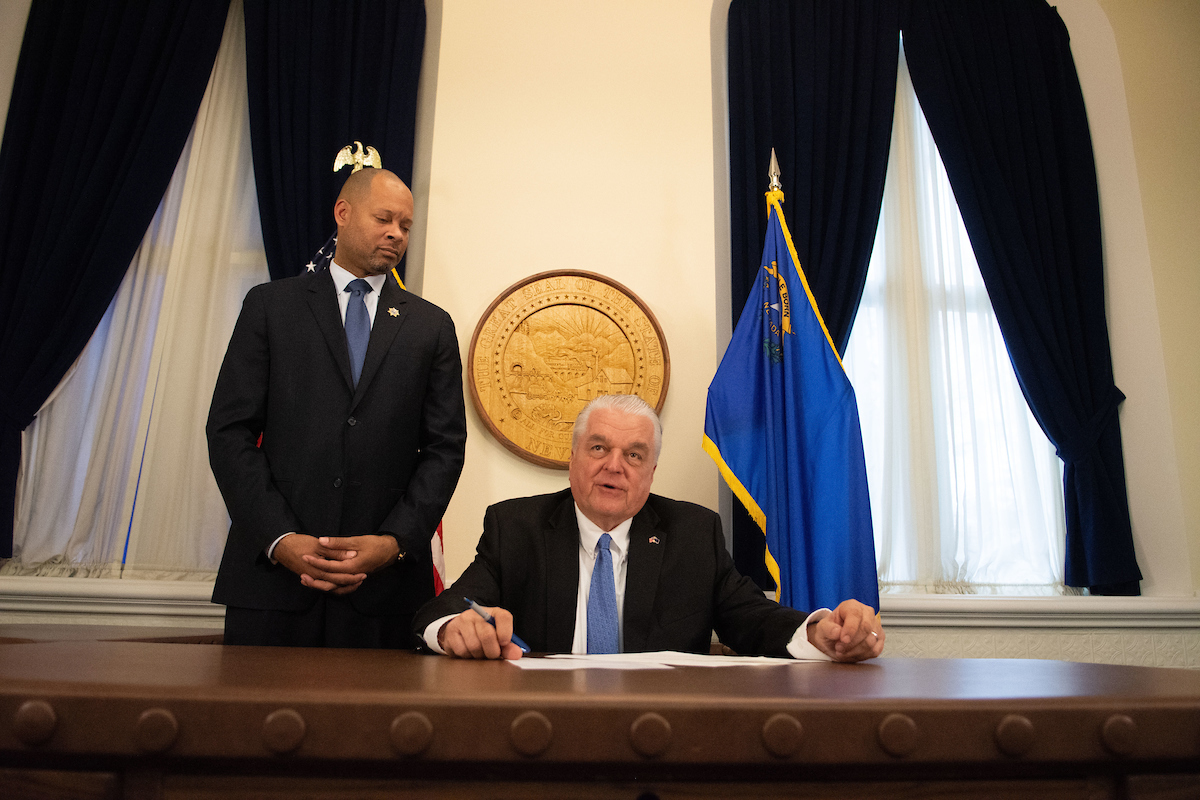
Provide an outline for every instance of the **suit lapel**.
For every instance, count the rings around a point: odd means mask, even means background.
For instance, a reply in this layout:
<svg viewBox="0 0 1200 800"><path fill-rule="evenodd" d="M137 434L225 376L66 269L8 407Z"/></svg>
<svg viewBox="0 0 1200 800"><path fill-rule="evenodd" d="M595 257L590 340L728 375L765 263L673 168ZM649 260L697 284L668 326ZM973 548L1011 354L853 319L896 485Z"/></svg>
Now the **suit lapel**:
<svg viewBox="0 0 1200 800"><path fill-rule="evenodd" d="M630 530L629 551L627 561L623 616L624 652L637 652L646 650L652 615L657 593L667 533L658 526L658 515L648 506L644 506L633 519Z"/></svg>
<svg viewBox="0 0 1200 800"><path fill-rule="evenodd" d="M312 273L308 288L308 303L333 358L343 375L348 389L353 389L353 386L346 335L336 294L336 288L331 275L327 268L318 272Z"/></svg>
<svg viewBox="0 0 1200 800"><path fill-rule="evenodd" d="M352 405L356 406L373 380L394 340L408 313L407 293L400 289L393 276L389 273L378 298L377 307L362 371Z"/></svg>
<svg viewBox="0 0 1200 800"><path fill-rule="evenodd" d="M543 531L547 573L546 620L546 647L549 652L570 653L572 649L579 590L579 535L573 500L568 490L564 499L551 515Z"/></svg>

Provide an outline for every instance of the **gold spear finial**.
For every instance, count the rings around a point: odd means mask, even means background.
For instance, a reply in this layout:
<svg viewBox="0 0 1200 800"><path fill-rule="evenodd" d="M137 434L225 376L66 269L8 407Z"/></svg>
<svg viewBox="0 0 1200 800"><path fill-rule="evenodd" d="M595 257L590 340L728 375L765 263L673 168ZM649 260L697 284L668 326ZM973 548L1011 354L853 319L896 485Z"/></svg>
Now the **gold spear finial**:
<svg viewBox="0 0 1200 800"><path fill-rule="evenodd" d="M781 175L774 148L772 148L768 171L769 183L768 191L782 191L782 185L779 179Z"/></svg>

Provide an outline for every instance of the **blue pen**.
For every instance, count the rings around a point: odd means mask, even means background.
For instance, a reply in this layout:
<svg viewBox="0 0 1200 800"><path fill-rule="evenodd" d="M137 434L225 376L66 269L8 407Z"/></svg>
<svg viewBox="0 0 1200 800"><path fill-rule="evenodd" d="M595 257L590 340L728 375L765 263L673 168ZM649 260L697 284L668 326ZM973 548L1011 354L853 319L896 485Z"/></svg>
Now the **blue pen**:
<svg viewBox="0 0 1200 800"><path fill-rule="evenodd" d="M474 611L478 614L489 624L495 627L495 618L485 608L469 598L464 597L463 599L470 607ZM511 642L518 646L523 653L530 653L530 648L514 633L511 638Z"/></svg>

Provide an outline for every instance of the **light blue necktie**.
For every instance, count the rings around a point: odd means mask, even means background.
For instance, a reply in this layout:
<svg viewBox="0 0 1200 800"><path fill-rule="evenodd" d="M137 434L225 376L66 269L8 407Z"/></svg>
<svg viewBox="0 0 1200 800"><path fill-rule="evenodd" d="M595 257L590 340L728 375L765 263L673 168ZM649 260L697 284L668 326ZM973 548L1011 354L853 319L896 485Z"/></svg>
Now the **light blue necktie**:
<svg viewBox="0 0 1200 800"><path fill-rule="evenodd" d="M611 538L608 533L603 533L599 540L596 558L592 573L587 610L587 650L588 654L613 653L619 652L618 641L618 624L613 565L610 549Z"/></svg>
<svg viewBox="0 0 1200 800"><path fill-rule="evenodd" d="M371 325L364 298L373 289L368 282L361 278L350 281L344 291L351 293L346 309L345 328L349 352L353 383L356 388L362 371L370 335Z"/></svg>

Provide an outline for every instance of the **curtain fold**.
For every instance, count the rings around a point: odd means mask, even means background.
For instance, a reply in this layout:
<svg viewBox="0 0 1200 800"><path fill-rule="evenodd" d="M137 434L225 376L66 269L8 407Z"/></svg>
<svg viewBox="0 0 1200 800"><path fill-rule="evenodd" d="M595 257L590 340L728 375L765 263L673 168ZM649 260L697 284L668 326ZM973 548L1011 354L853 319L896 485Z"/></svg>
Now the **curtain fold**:
<svg viewBox="0 0 1200 800"><path fill-rule="evenodd" d="M110 306L80 356L23 433L20 476L17 485L13 556L0 567L0 574L33 575L56 577L119 577L128 518L125 500L131 469L135 474L141 447L138 422L144 399L155 332L159 316L168 260L161 255L170 250L182 195L189 144L150 226Z"/></svg>
<svg viewBox="0 0 1200 800"><path fill-rule="evenodd" d="M736 324L758 270L766 227L767 170L772 147L776 149L786 201L784 211L797 253L827 327L840 353L844 350L863 289L879 217L891 135L899 41L899 16L897 3L877 0L732 0L728 17L728 63L731 220L731 310ZM734 504L734 555L738 568L768 589L773 583L763 567L763 535L739 504Z"/></svg>
<svg viewBox="0 0 1200 800"><path fill-rule="evenodd" d="M1021 388L1034 414L1065 463L1066 585L1088 587L1093 594L1138 594L1141 575L1134 554L1117 407L1124 397L1114 384L1106 318L1098 190L1088 122L1065 27L1055 10L1041 0L923 0L910 4L904 24L905 48L913 84L944 162Z"/></svg>
<svg viewBox="0 0 1200 800"><path fill-rule="evenodd" d="M418 82L424 43L426 19L422 0L246 0L245 9L251 134L260 213L271 278L295 276L335 228L331 208L348 172L332 173L333 160L340 149L354 140L377 148L386 167L411 186Z"/></svg>
<svg viewBox="0 0 1200 800"><path fill-rule="evenodd" d="M204 426L213 385L243 297L249 288L268 279L257 216L246 100L244 25L240 0L232 0L225 33L193 131L157 213L105 317L72 370L25 431L13 556L0 569L0 574L202 580L214 577L228 527L228 516L208 465Z"/></svg>
<svg viewBox="0 0 1200 800"><path fill-rule="evenodd" d="M203 103L198 111L172 248L161 256L168 261L163 292L161 319L154 341L147 394L153 394L140 416L139 431L144 442L136 492L126 494L129 524L122 575L126 578L163 579L215 579L228 531L229 517L209 465L205 426L215 382L243 300L251 287L269 280L256 205L247 104L243 18L236 0Z"/></svg>
<svg viewBox="0 0 1200 800"><path fill-rule="evenodd" d="M0 159L0 388L0 557L11 557L15 488L20 459L21 433L73 363L105 313L162 198L194 120L220 42L229 0L181 0L171 3L137 0L78 3L65 0L40 0L31 7L18 65Z"/></svg>

